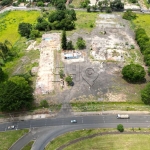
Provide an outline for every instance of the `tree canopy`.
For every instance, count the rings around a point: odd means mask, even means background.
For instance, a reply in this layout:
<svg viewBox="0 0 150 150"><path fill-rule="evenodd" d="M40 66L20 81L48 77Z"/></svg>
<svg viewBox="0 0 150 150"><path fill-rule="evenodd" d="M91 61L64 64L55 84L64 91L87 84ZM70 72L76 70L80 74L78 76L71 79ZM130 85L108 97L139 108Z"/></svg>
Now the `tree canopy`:
<svg viewBox="0 0 150 150"><path fill-rule="evenodd" d="M150 104L150 83L148 83L145 88L141 90L141 97L142 101L146 104Z"/></svg>
<svg viewBox="0 0 150 150"><path fill-rule="evenodd" d="M27 109L31 107L33 99L32 90L32 89L29 85L27 81L22 77L17 76L13 76L15 77L12 77L7 81L0 84L0 110L3 111L16 111L24 109Z"/></svg>
<svg viewBox="0 0 150 150"><path fill-rule="evenodd" d="M76 44L79 50L80 49L84 49L86 46L85 40L81 37L78 37Z"/></svg>
<svg viewBox="0 0 150 150"><path fill-rule="evenodd" d="M28 38L30 34L32 29L32 25L29 23L20 23L18 28L18 32L19 32L21 36L24 36Z"/></svg>
<svg viewBox="0 0 150 150"><path fill-rule="evenodd" d="M132 64L124 66L122 70L122 74L125 79L130 82L139 82L144 80L146 73L143 67L138 64Z"/></svg>

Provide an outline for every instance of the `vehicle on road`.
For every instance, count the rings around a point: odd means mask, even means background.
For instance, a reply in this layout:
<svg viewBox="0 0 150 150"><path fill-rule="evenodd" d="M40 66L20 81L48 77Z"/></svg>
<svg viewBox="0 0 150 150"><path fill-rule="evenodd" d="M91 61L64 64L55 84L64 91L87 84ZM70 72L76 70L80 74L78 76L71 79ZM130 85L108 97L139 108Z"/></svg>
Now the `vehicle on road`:
<svg viewBox="0 0 150 150"><path fill-rule="evenodd" d="M8 129L14 129L15 127L13 124L12 126L8 126Z"/></svg>
<svg viewBox="0 0 150 150"><path fill-rule="evenodd" d="M77 120L71 120L71 123L77 123Z"/></svg>
<svg viewBox="0 0 150 150"><path fill-rule="evenodd" d="M117 119L130 119L130 117L127 113L126 115L120 114L122 115L118 114L117 117Z"/></svg>

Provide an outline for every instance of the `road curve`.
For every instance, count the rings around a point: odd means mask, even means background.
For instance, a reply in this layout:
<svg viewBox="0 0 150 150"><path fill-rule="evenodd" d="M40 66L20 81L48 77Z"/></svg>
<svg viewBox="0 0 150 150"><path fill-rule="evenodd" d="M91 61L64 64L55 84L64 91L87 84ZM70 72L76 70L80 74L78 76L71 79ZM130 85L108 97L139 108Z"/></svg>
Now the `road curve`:
<svg viewBox="0 0 150 150"><path fill-rule="evenodd" d="M27 137L27 135L23 138L21 139L12 146L10 150L15 150L19 147L20 149L31 140L36 139L35 143L33 146L32 150L40 150L44 149L45 145L50 141L56 137L66 132L71 131L88 128L115 128L119 124L123 124L125 128L132 127L138 127L145 128L150 127L150 115L142 115L138 114L140 115L130 115L130 119L118 119L117 120L116 115L106 115L86 116L82 116L74 117L76 116L65 118L56 118L36 120L32 120L15 122L0 124L0 131L4 131L8 130L6 126L15 125L16 129L30 128L31 131ZM77 123L72 124L70 121L72 119L76 119Z"/></svg>

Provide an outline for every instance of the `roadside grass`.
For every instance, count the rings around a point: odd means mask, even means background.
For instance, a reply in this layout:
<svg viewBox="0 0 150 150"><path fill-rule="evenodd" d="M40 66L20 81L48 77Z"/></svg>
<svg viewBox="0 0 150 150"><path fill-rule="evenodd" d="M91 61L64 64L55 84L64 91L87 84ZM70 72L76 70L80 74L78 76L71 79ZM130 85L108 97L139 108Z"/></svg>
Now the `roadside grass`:
<svg viewBox="0 0 150 150"><path fill-rule="evenodd" d="M15 142L25 134L28 133L29 130L28 129L24 129L22 130L8 131L4 132L0 132L0 150L8 150L14 142Z"/></svg>
<svg viewBox="0 0 150 150"><path fill-rule="evenodd" d="M9 41L14 45L14 44L20 37L19 33L18 32L18 27L19 23L24 22L33 24L36 20L39 15L40 15L40 11L10 11L3 14L0 14L0 41L3 42L7 39Z"/></svg>
<svg viewBox="0 0 150 150"><path fill-rule="evenodd" d="M117 111L115 110L124 111L150 111L150 106L146 105L142 103L138 103L122 102L93 102L95 101L91 102L87 102L83 101L85 102L72 102L71 105L74 112L79 112L96 111L103 111L101 112L108 111Z"/></svg>
<svg viewBox="0 0 150 150"><path fill-rule="evenodd" d="M70 142L74 140L82 137L86 137L95 134L100 133L104 133L117 132L117 129L113 128L99 128L97 129L89 129L79 130L71 132L66 133L57 137L48 144L45 149L48 150L57 149L61 146ZM112 139L114 143L115 144L124 145L123 143L125 142L127 137L129 136L130 138L130 140L133 140L133 144L139 136L140 139L142 141L138 143L140 143L144 140L144 142L148 142L149 138L150 138L149 135L137 135L135 134L130 136L130 134L126 135L120 138L123 139L118 142L118 140L116 138L120 139L118 138L123 135L120 134L118 135L113 134L115 135L108 135L98 136L99 139L99 137L103 138L99 140L101 143L102 144L103 142L103 146L107 145ZM150 130L149 128L142 128L138 127L140 128L134 128L134 132L149 132ZM84 149L92 149L92 148L85 148L85 147L90 144L87 142L86 143L87 140L82 140L76 144L79 144L85 141L82 148L79 150ZM96 136L95 138L90 139L88 139L94 142L92 142L90 143L91 147L93 145L97 145L95 144L99 141L94 141L93 140L93 139L97 138ZM132 131L133 133L133 129L131 128L125 128L125 131ZM80 146L77 146L75 143L76 146L72 148L69 149L77 149L79 147L80 149ZM97 147L96 149L102 149L102 147ZM113 139L113 136L116 137L114 141ZM113 149L111 147L107 149ZM148 140L145 138L149 137ZM143 139L141 138L142 136L143 138ZM127 141L130 142L132 142L131 141ZM69 145L68 149L70 147ZM102 139L104 138L105 140ZM107 141L107 137L108 139ZM138 144L137 142L136 144ZM73 145L70 146L73 146L74 144ZM95 149L94 147L93 148L94 149ZM104 148L106 149L108 148ZM115 148L114 150L116 150Z"/></svg>
<svg viewBox="0 0 150 150"><path fill-rule="evenodd" d="M136 135L129 134L125 135L121 134L119 135L107 135L99 136L89 139L81 141L77 143L71 145L65 148L65 150L74 150L72 149L81 150L93 149L112 150L119 150L123 149L132 150L139 150L143 149L144 150L148 150L150 147L150 142L149 144L150 136L148 135L140 134L142 135L134 134Z"/></svg>
<svg viewBox="0 0 150 150"><path fill-rule="evenodd" d="M53 140L46 146L46 150L53 150L58 148L62 145L68 143L73 140L78 138L81 137L92 135L100 132L106 132L106 130L109 131L116 131L116 129L110 129L112 128L108 129L103 129L97 128L99 129L90 129L80 130L72 132L69 132L59 136Z"/></svg>
<svg viewBox="0 0 150 150"><path fill-rule="evenodd" d="M136 28L139 27L140 27L144 28L148 36L150 37L150 19L149 14L137 14L136 13L137 17L134 21L133 19L133 24L135 24Z"/></svg>
<svg viewBox="0 0 150 150"><path fill-rule="evenodd" d="M30 141L27 145L22 148L21 150L31 150L32 146L34 142L35 141Z"/></svg>

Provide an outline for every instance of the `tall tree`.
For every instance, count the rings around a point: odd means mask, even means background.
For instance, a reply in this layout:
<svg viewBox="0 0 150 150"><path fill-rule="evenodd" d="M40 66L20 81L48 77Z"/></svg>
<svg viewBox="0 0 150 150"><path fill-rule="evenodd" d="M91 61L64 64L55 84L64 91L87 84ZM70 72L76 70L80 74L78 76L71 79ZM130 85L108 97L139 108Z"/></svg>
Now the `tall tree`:
<svg viewBox="0 0 150 150"><path fill-rule="evenodd" d="M18 28L18 32L19 32L21 36L25 36L25 37L29 38L30 33L32 28L32 25L29 23L20 23Z"/></svg>
<svg viewBox="0 0 150 150"><path fill-rule="evenodd" d="M15 111L25 109L27 109L31 107L33 99L32 90L32 89L29 85L27 81L22 77L15 76L15 77L10 78L9 80L1 84L0 85L0 110L3 111Z"/></svg>
<svg viewBox="0 0 150 150"><path fill-rule="evenodd" d="M61 42L62 45L62 49L65 50L67 49L67 43L66 32L67 31L63 30Z"/></svg>

